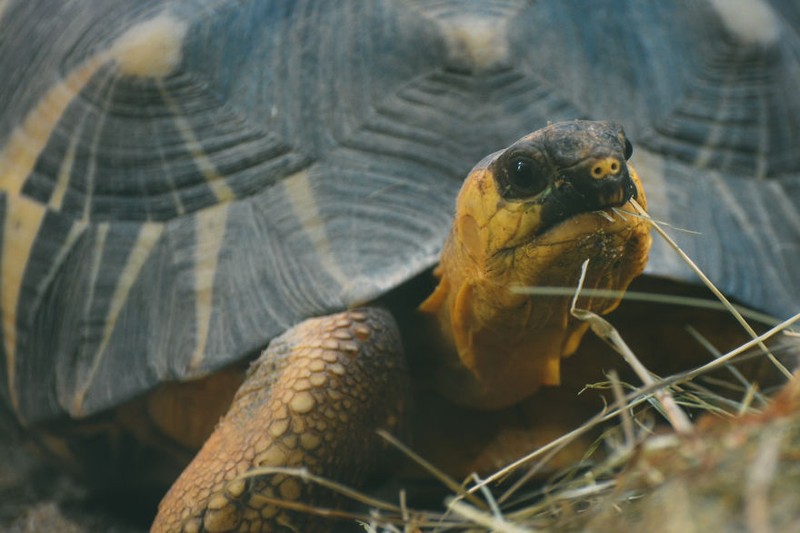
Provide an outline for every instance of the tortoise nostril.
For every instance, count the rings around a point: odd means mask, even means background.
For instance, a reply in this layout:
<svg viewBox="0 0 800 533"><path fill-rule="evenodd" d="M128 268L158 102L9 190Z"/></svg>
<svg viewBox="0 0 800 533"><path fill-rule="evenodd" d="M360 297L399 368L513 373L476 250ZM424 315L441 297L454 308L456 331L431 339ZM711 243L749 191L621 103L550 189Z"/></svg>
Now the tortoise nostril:
<svg viewBox="0 0 800 533"><path fill-rule="evenodd" d="M591 174L594 179L600 180L610 176L618 176L622 168L620 161L614 157L607 157L595 163L591 170Z"/></svg>

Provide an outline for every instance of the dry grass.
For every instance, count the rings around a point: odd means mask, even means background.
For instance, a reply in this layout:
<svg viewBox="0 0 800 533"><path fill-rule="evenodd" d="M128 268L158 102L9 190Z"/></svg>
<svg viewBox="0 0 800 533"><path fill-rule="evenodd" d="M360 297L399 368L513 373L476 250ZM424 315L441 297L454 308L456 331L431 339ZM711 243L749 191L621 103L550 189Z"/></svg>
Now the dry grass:
<svg viewBox="0 0 800 533"><path fill-rule="evenodd" d="M799 342L789 328L800 319L800 313L758 336L744 317L765 322L768 318L731 305L658 224L652 223L656 233L666 240L718 297L719 303L629 293L628 298L653 298L662 303L719 307L728 310L753 339L726 354L717 353L712 346L706 346L714 358L711 362L671 376L658 377L645 368L614 327L603 318L575 306L582 288L521 289L527 292L573 294L572 316L589 322L592 331L617 351L636 373L642 384L622 383L614 373L604 382L587 386L612 390L615 401L582 425L481 480L477 475L463 483L452 480L387 434L381 435L422 466L452 492L439 512L409 509L401 491L395 504L376 500L367 495L298 470L272 469L333 489L372 511L360 514L290 505L312 513L358 520L368 532L402 532L493 531L514 533L546 531L746 531L757 532L800 531L800 382L779 362L773 351L797 346ZM605 428L601 438L586 450L584 460L542 485L528 483L562 448L599 427ZM765 395L730 364L746 357L767 357L786 376L788 384L774 398ZM712 370L728 367L730 379L706 378ZM516 474L517 482L499 492L496 483ZM706 413L694 422L686 413ZM618 216L648 216L641 211Z"/></svg>

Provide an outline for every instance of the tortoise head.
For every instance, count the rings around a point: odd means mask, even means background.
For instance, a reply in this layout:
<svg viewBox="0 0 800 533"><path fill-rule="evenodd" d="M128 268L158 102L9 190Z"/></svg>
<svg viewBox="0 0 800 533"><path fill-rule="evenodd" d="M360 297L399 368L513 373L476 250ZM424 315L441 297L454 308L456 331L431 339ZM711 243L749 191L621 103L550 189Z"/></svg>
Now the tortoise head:
<svg viewBox="0 0 800 533"><path fill-rule="evenodd" d="M444 339L443 355L435 386L454 401L485 409L509 405L533 393L539 386L559 383L560 359L574 352L587 327L569 314L570 297L533 296L513 290L520 286L576 286L584 260L590 261L584 286L623 291L644 268L650 244L649 225L634 213L633 199L646 208L645 195L635 170L627 161L633 150L620 126L610 122L573 121L553 124L526 136L505 149L486 157L470 173L459 192L453 226L436 272L440 284L420 309L435 315ZM587 298L582 298L579 306L605 315L619 305L620 298Z"/></svg>
<svg viewBox="0 0 800 533"><path fill-rule="evenodd" d="M456 213L456 231L474 256L493 256L541 237L552 230L556 235L564 232L554 227L577 215L625 205L631 198L645 200L633 168L627 164L633 149L619 124L606 122L573 121L554 124L525 136L506 149L488 156L471 171L458 198ZM593 216L589 219L595 222L597 217Z"/></svg>

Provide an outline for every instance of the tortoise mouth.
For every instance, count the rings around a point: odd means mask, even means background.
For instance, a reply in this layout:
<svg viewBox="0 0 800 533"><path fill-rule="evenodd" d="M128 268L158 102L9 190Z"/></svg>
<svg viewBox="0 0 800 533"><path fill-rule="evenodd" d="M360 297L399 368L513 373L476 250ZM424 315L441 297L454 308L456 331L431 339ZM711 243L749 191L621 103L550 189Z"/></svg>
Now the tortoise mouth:
<svg viewBox="0 0 800 533"><path fill-rule="evenodd" d="M589 213L607 214L614 208L624 206L632 199L637 199L639 195L637 187L629 173L625 171L621 175L619 179L609 180L586 187L576 186L575 181L566 179L556 183L555 190L542 205L542 223L536 233L540 236L548 233L569 220L579 215Z"/></svg>
<svg viewBox="0 0 800 533"><path fill-rule="evenodd" d="M638 198L638 194L625 195L619 202L613 202L603 208L591 210L585 210L571 214L561 220L555 221L546 227L542 227L526 239L503 249L502 252L509 253L517 249L533 247L556 247L568 245L596 235L604 235L608 236L625 233L638 223L630 221L634 214L633 206L629 205L630 200ZM630 215L627 209L623 212L619 212L618 208L626 208L630 208Z"/></svg>

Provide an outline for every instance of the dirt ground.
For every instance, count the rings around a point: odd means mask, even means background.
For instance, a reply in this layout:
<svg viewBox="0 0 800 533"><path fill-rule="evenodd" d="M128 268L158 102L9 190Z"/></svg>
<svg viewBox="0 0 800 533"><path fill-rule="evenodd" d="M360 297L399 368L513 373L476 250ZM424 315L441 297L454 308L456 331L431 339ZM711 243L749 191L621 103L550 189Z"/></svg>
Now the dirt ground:
<svg viewBox="0 0 800 533"><path fill-rule="evenodd" d="M105 532L114 533L139 533L147 531L146 526L133 524L129 521L108 511L108 505L93 498L75 482L34 456L26 448L21 434L2 404L0 404L0 531L18 533L50 532L73 533Z"/></svg>

